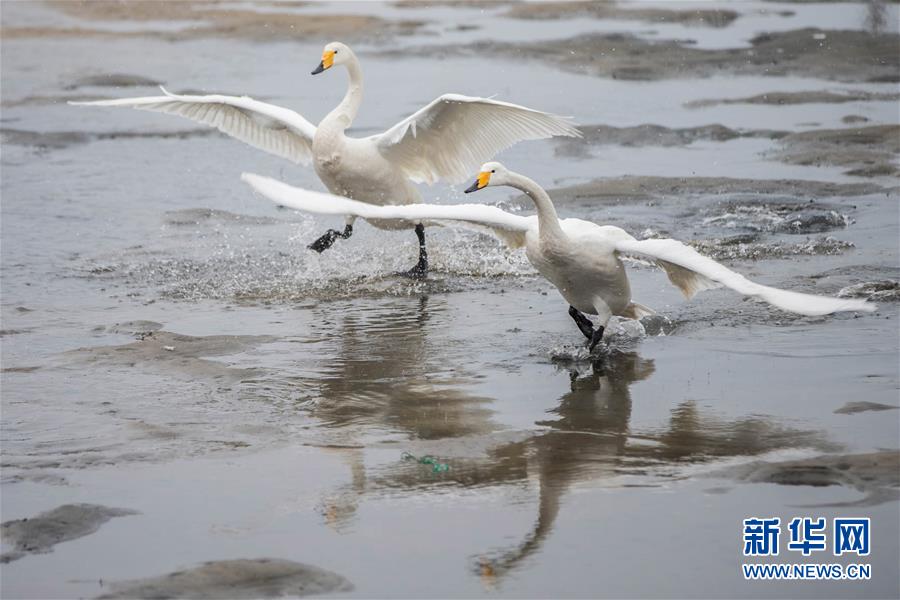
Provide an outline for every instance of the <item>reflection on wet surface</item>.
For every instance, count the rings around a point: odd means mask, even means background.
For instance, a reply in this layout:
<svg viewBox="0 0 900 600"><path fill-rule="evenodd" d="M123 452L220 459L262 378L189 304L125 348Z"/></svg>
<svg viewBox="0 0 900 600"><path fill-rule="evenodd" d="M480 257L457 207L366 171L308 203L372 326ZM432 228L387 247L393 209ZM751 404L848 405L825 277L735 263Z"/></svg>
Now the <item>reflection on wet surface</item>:
<svg viewBox="0 0 900 600"><path fill-rule="evenodd" d="M458 435L471 436L465 443L488 448L484 457L451 459L452 469L431 479L424 479L421 466L402 463L370 472L365 468L363 448L333 448L351 473L351 481L323 499L319 509L326 523L338 531L347 530L366 495L437 493L448 493L449 489L514 485L537 489L537 513L532 529L511 547L487 549L472 560L474 572L489 581L501 578L538 550L552 531L566 492L575 485L587 483L615 487L660 487L685 476L682 466L732 457L749 457L795 448L829 451L837 448L822 431L794 429L764 417L746 417L727 420L701 411L693 401L684 401L673 408L666 424L644 430L633 430L630 423L632 408L630 385L653 376L654 362L635 353L613 352L600 361L569 371L569 389L547 413L547 418L534 423L539 428L507 443L477 439L479 432L468 422L444 432L435 439ZM428 439L433 430L430 423L444 416L418 410L414 418L423 431L411 431L416 437ZM372 413L344 403L342 413L347 423L361 416L371 420ZM402 390L393 400L405 412L416 406ZM397 421L387 410L379 417L392 424Z"/></svg>
<svg viewBox="0 0 900 600"><path fill-rule="evenodd" d="M337 323L321 321L318 325L337 347L332 358L313 381L299 382L316 390L317 400L311 412L324 426L338 428L357 423L380 427L419 439L437 439L491 432L489 398L473 397L453 387L471 381L459 368L449 371L440 364L441 356L428 347L432 327L430 320L440 304L423 295L417 302L403 302L388 310L358 311L336 316Z"/></svg>
<svg viewBox="0 0 900 600"><path fill-rule="evenodd" d="M896 54L873 60L884 48L897 49L897 6L884 4L879 23L865 21L875 5L738 3L680 6L470 3L183 3L2 3L2 154L2 521L16 523L42 515L76 515L68 541L2 566L3 597L81 597L224 592L203 578L227 568L247 597L339 587L348 596L666 597L789 596L797 586L752 587L739 579L736 525L749 514L867 514L885 531L897 531L898 252ZM316 174L172 117L132 111L74 110L65 101L156 94L158 82L175 91L253 96L319 121L343 93L343 80L308 76L327 38L349 41L364 63L367 99L356 133L369 136L444 92L485 95L576 117L586 130L585 140L523 143L498 157L550 189L561 215L620 226L640 238L677 237L759 282L814 293L870 298L881 306L875 315L802 318L716 290L685 302L656 269L630 270L635 299L660 313L640 323L612 323L602 362L592 362L561 298L518 253L480 233L428 227L431 279L416 283L395 276L418 251L409 232L380 232L364 224L321 256L305 246L340 218L316 218L273 207L238 183L242 170L321 190ZM898 541L879 532L872 557L876 576L861 595L897 597ZM526 215L533 209L514 194L491 190L478 200ZM471 202L458 188L440 185L421 188L429 203ZM95 524L77 506L112 507L140 513ZM839 583L807 589L818 597L856 597L862 588ZM449 465L447 472L402 457L407 453ZM686 531L705 554L683 552ZM704 570L704 579L685 579L684 570Z"/></svg>

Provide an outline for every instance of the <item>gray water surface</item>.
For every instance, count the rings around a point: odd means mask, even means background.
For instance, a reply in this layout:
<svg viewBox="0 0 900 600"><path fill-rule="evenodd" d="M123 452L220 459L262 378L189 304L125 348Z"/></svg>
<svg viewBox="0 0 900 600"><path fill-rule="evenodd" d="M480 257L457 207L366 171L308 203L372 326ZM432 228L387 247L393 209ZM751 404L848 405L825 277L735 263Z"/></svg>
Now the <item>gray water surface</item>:
<svg viewBox="0 0 900 600"><path fill-rule="evenodd" d="M833 296L853 285L900 280L896 142L853 141L860 128L898 127L896 81L846 81L819 79L798 70L778 77L725 72L633 82L580 73L549 61L470 52L430 54L486 40L531 44L594 32L627 32L645 39L694 39L702 49L745 48L758 33L816 28L866 31L866 7L858 4L719 3L742 14L725 28L579 15L545 22L511 18L502 4L403 8L395 5L225 3L211 34L183 15L103 17L48 3L3 2L2 56L2 521L29 518L64 505L82 503L138 512L107 521L94 532L2 565L2 596L10 598L92 597L140 587L123 586L214 561L268 558L314 566L353 586L335 586L335 597L896 597L898 593L898 293L883 291L876 314L800 318L716 289L686 302L658 270L631 267L634 297L663 316L638 326L615 322L601 360L591 360L557 290L536 275L523 255L484 235L449 229L428 229L432 275L415 283L392 274L413 264L417 246L411 231L382 232L360 223L352 238L317 256L305 245L341 221L285 211L254 195L238 178L246 170L322 190L315 174L178 118L135 111L70 107L65 100L152 95L157 81L171 89L240 94L291 107L316 123L341 98L346 80L340 71L309 77L335 27L363 61L367 94L354 132L370 136L446 92L491 96L574 117L585 126L686 128L718 124L735 131L770 130L779 134L666 143L640 130L628 145L597 139L576 148L554 140L519 144L498 158L550 188L561 214L618 225L639 237L668 236L686 240L759 283ZM874 523L871 582L744 582L741 521L749 516L870 516ZM249 11L276 15L368 15L385 21L353 31L328 19L295 40L278 29L266 40L236 14ZM822 90L883 95L849 102L689 104L696 101ZM528 204L502 187L465 198L461 186L422 187L428 202L481 201L528 213ZM835 141L792 142L787 133L840 129ZM403 453L435 456L449 471L403 459ZM872 454L870 471L832 466ZM840 411L849 402L883 404L884 411ZM790 553L777 562L842 562ZM761 465L783 470L781 477L748 477ZM286 588L234 588L250 594L286 594ZM869 176L847 174L866 165L883 167ZM691 10L693 3L663 3L673 10Z"/></svg>

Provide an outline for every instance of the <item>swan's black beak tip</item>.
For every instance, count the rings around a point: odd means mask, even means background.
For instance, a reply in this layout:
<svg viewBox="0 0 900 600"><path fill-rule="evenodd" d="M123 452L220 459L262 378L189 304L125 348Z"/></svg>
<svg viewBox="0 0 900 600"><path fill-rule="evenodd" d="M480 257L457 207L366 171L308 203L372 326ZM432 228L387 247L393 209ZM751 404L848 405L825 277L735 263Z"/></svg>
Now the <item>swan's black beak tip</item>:
<svg viewBox="0 0 900 600"><path fill-rule="evenodd" d="M464 193L467 194L477 191L482 188L479 187L479 181L476 180L470 187L464 190Z"/></svg>
<svg viewBox="0 0 900 600"><path fill-rule="evenodd" d="M316 69L311 72L312 75L315 75L321 73L325 70L324 63L320 62Z"/></svg>

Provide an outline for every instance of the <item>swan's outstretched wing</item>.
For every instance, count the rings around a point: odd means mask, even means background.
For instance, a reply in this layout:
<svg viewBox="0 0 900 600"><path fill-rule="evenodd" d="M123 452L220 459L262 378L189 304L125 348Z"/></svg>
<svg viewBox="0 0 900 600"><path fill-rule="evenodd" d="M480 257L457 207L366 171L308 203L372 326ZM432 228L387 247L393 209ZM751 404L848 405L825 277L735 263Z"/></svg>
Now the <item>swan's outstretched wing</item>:
<svg viewBox="0 0 900 600"><path fill-rule="evenodd" d="M298 163L309 164L311 157L311 145L317 128L295 111L254 100L250 98L218 95L175 95L162 88L164 95L160 96L81 102L69 102L69 104L83 106L121 106L182 116L197 122L214 127L230 136L262 150Z"/></svg>
<svg viewBox="0 0 900 600"><path fill-rule="evenodd" d="M520 141L562 136L581 137L580 133L568 119L514 104L487 99L447 93L384 132L370 138L386 158L399 167L414 181L432 183L440 179L455 183L463 182L485 162L494 158L496 154Z"/></svg>
<svg viewBox="0 0 900 600"><path fill-rule="evenodd" d="M480 204L443 205L425 204L377 206L326 193L294 187L274 179L245 172L241 178L260 193L278 204L312 213L335 215L350 215L366 219L416 221L448 221L490 229L510 246L517 247L524 244L525 233L536 224L536 217L527 217L510 214L496 207Z"/></svg>
<svg viewBox="0 0 900 600"><path fill-rule="evenodd" d="M864 300L840 299L783 290L755 283L715 261L700 254L692 248L678 241L670 239L651 239L639 241L634 239L623 239L615 242L616 251L625 254L635 254L646 258L665 269L671 281L690 299L697 291L713 287L726 286L742 294L759 298L783 310L810 316L815 316L844 311L874 311L877 306Z"/></svg>

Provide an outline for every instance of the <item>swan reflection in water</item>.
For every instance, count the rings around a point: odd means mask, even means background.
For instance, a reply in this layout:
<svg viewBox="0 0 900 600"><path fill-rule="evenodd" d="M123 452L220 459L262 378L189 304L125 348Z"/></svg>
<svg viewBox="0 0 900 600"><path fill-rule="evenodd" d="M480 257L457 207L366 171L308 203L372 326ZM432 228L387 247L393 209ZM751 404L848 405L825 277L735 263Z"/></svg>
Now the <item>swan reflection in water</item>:
<svg viewBox="0 0 900 600"><path fill-rule="evenodd" d="M762 416L722 420L688 399L674 406L665 422L635 430L631 426L632 406L631 385L654 375L654 362L631 352L613 351L583 372L561 370L556 373L565 391L532 430L513 432L493 421L492 399L466 393L461 387L474 383L476 376L457 366L466 364L466 346L452 348L441 334L443 305L423 298L393 300L343 315L340 325L322 320L330 343L339 344L322 373L304 383L317 387L318 399L312 411L330 437L325 447L338 454L351 472L351 480L320 500L325 522L339 531L355 518L357 507L365 496L418 495L484 487L518 486L526 490L537 482L537 513L532 528L513 546L489 549L472 558L472 568L489 586L538 551L551 532L568 488L580 482L600 482L612 486L628 485L631 476L642 477L641 485L659 485L660 478L678 477L681 465L735 456L751 456L779 449L802 447L829 448L819 432L794 430ZM399 460L388 465L365 467L365 443L386 438L411 443L451 464L449 472L434 474L425 466Z"/></svg>
<svg viewBox="0 0 900 600"><path fill-rule="evenodd" d="M632 402L629 388L631 383L647 379L655 370L653 360L642 358L634 353L613 353L602 363L594 363L586 377L573 370L569 372L570 390L560 398L557 406L548 412L553 416L536 424L552 428L536 435L527 441L522 453L530 457L527 472L537 472L539 484L537 518L531 531L515 546L477 557L475 567L486 585L492 585L495 580L537 551L550 532L559 512L561 499L568 486L581 480L614 475L623 467L617 459L625 454L629 441L629 426Z"/></svg>
<svg viewBox="0 0 900 600"><path fill-rule="evenodd" d="M400 435L404 439L438 439L488 433L500 427L492 421L491 398L464 393L459 387L473 382L476 375L457 365L464 364L463 357L451 357L453 351L436 339L444 307L443 303L424 296L417 299L392 299L346 311L337 325L322 318L323 339L336 346L327 351L328 361L306 385L314 388L317 400L312 412L333 440L345 434L358 441L364 436Z"/></svg>
<svg viewBox="0 0 900 600"><path fill-rule="evenodd" d="M630 387L632 383L649 378L654 372L654 362L633 353L612 352L603 363L595 363L587 375L570 372L570 389L549 412L550 417L537 423L551 429L536 433L520 451L528 457L528 473L539 482L536 519L531 529L517 544L487 552L473 559L473 569L489 587L540 549L542 543L549 536L560 509L562 497L571 485L581 482L608 479L611 485L625 485L629 476L678 477L677 466L734 456L752 456L775 450L794 447L830 448L819 432L790 429L762 417L723 420L702 412L695 402L689 400L680 403L671 410L667 424L644 431L632 431L630 425L632 406ZM642 485L655 486L654 479L644 479ZM509 449L499 449L498 453L506 454ZM623 478L618 484L613 477Z"/></svg>
<svg viewBox="0 0 900 600"><path fill-rule="evenodd" d="M465 368L465 348L448 344L440 334L446 309L444 301L422 296L418 298L389 298L362 305L355 303L351 310L342 311L331 305L318 317L319 339L328 346L322 351L328 362L319 367L313 377L292 378L290 386L310 390L315 400L310 413L319 422L324 451L336 454L349 470L352 480L320 501L320 511L329 525L339 531L354 517L360 498L372 487L366 470L364 445L370 441L403 440L442 440L470 436L485 436L502 427L492 421L491 398L466 393L462 387L475 381L475 375Z"/></svg>

